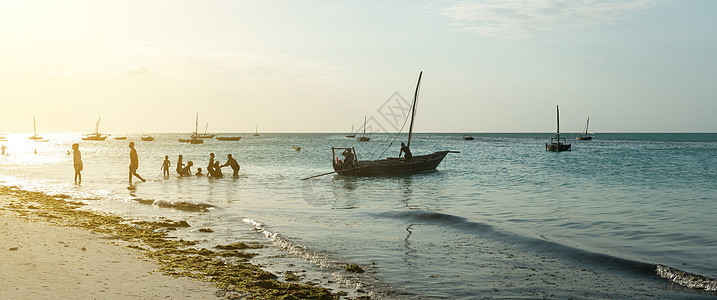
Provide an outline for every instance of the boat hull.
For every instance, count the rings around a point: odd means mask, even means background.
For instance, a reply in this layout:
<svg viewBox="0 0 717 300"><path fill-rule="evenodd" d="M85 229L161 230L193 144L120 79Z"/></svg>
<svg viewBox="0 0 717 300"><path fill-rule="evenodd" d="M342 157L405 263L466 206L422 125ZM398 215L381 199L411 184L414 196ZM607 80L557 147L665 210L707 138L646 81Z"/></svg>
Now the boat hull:
<svg viewBox="0 0 717 300"><path fill-rule="evenodd" d="M144 141L153 141L156 139L153 137L141 137L141 140Z"/></svg>
<svg viewBox="0 0 717 300"><path fill-rule="evenodd" d="M579 136L574 139L578 140L592 140L593 138L593 136Z"/></svg>
<svg viewBox="0 0 717 300"><path fill-rule="evenodd" d="M365 142L370 141L370 137L362 136L360 137L358 137L357 140L360 141Z"/></svg>
<svg viewBox="0 0 717 300"><path fill-rule="evenodd" d="M390 158L382 160L368 161L359 161L351 168L344 170L338 163L333 163L333 167L337 174L347 176L382 176L405 175L428 171L436 169L445 157L449 151L439 151L432 154L412 157L408 162L403 158Z"/></svg>
<svg viewBox="0 0 717 300"><path fill-rule="evenodd" d="M550 144L546 144L546 151L560 152L565 151L571 151L571 144L556 143L552 143Z"/></svg>
<svg viewBox="0 0 717 300"><path fill-rule="evenodd" d="M82 140L91 141L105 141L108 136L97 136L94 135L90 136L86 136L82 137Z"/></svg>
<svg viewBox="0 0 717 300"><path fill-rule="evenodd" d="M216 137L217 140L222 141L238 141L242 138L240 137Z"/></svg>

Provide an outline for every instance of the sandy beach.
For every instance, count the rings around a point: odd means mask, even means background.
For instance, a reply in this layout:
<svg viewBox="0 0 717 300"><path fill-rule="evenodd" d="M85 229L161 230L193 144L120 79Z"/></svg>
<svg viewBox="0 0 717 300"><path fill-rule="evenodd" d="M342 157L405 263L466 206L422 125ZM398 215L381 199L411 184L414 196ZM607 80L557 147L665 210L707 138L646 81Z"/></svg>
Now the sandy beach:
<svg viewBox="0 0 717 300"><path fill-rule="evenodd" d="M61 227L41 222L31 222L17 217L14 213L4 209L0 211L0 251L4 252L0 257L0 298L5 299L196 299L220 299L214 294L218 291L211 284L186 278L167 276L157 272L159 265L142 258L140 251L118 246L116 240L102 234L89 232L78 228ZM13 199L9 196L1 195L0 202L6 203Z"/></svg>
<svg viewBox="0 0 717 300"><path fill-rule="evenodd" d="M182 221L144 222L127 220L111 215L83 210L82 203L72 201L66 195L49 195L0 186L0 251L4 252L0 257L0 299L276 299L337 299L342 296L321 287L278 280L277 276L249 263L249 258L257 255L248 251L262 246L253 244L237 243L211 247L217 250L191 248L196 242L168 238L162 229L187 223Z"/></svg>

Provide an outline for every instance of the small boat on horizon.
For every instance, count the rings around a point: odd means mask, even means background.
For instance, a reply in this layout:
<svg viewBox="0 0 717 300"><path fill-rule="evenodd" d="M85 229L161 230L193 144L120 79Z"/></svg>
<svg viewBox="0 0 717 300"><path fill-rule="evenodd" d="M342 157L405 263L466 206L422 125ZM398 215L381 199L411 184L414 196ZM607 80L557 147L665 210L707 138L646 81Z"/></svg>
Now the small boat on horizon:
<svg viewBox="0 0 717 300"><path fill-rule="evenodd" d="M474 137L472 136L462 136L462 139L465 140L474 140Z"/></svg>
<svg viewBox="0 0 717 300"><path fill-rule="evenodd" d="M557 117L557 130L554 138L551 139L550 143L546 143L546 151L560 152L563 151L571 151L571 144L567 143L565 138L560 138L559 121L559 106L556 105Z"/></svg>
<svg viewBox="0 0 717 300"><path fill-rule="evenodd" d="M595 137L594 136L589 134L588 132L589 122L590 117L588 116L586 123L585 129L584 133L575 137L576 140L591 140Z"/></svg>
<svg viewBox="0 0 717 300"><path fill-rule="evenodd" d="M154 141L155 139L155 138L149 135L142 135L141 138L142 141Z"/></svg>
<svg viewBox="0 0 717 300"><path fill-rule="evenodd" d="M107 134L101 134L99 131L100 117L98 117L98 120L95 127L95 131L93 133L85 134L83 135L82 140L95 141L103 141L108 137L111 135Z"/></svg>
<svg viewBox="0 0 717 300"><path fill-rule="evenodd" d="M217 135L213 134L207 134L208 124L208 122L205 127L205 129L204 133L198 133L195 128L195 132L191 135L191 138L203 138L201 139L209 138L213 138ZM197 115L197 122L198 120L198 113Z"/></svg>
<svg viewBox="0 0 717 300"><path fill-rule="evenodd" d="M301 149L301 147L293 146L292 145L292 150L295 151L300 151Z"/></svg>
<svg viewBox="0 0 717 300"><path fill-rule="evenodd" d="M197 131L198 129L198 114L197 112L195 119L195 131L191 134L189 139L178 139L179 142L194 144L203 144L204 140L198 137L199 135Z"/></svg>
<svg viewBox="0 0 717 300"><path fill-rule="evenodd" d="M354 124L352 124L351 132L350 135L345 135L346 138L355 138L356 135L355 135L353 131L354 131Z"/></svg>
<svg viewBox="0 0 717 300"><path fill-rule="evenodd" d="M366 142L370 141L370 137L368 137L365 135L366 125L366 117L365 115L365 119L364 123L362 136L358 137L357 140L362 142Z"/></svg>
<svg viewBox="0 0 717 300"><path fill-rule="evenodd" d="M37 135L36 126L35 117L33 114L33 129L34 135L27 138L34 140L43 140L43 137Z"/></svg>
<svg viewBox="0 0 717 300"><path fill-rule="evenodd" d="M258 126L257 124L255 134L252 136L259 136L258 131Z"/></svg>
<svg viewBox="0 0 717 300"><path fill-rule="evenodd" d="M243 137L239 136L227 137L217 136L216 139L220 141L238 141Z"/></svg>
<svg viewBox="0 0 717 300"><path fill-rule="evenodd" d="M117 140L126 140L127 138L127 136L116 136L112 139Z"/></svg>

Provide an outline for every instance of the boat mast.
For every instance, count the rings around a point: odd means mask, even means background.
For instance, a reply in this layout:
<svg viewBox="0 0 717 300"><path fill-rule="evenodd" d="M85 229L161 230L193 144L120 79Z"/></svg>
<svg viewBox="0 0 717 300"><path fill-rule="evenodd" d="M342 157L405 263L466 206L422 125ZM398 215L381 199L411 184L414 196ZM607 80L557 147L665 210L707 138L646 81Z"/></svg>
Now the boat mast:
<svg viewBox="0 0 717 300"><path fill-rule="evenodd" d="M99 135L99 125L101 117L98 117L98 120L96 124L95 130L95 134L98 135Z"/></svg>
<svg viewBox="0 0 717 300"><path fill-rule="evenodd" d="M416 106L417 99L419 91L421 78L422 76L422 70L419 74L419 76L417 84L414 95L414 98L411 110L411 120L409 128L409 132L408 137L407 146L410 147L410 145L412 134L414 121Z"/></svg>
<svg viewBox="0 0 717 300"><path fill-rule="evenodd" d="M556 105L556 109L557 123L557 127L556 136L558 144L560 143L559 136L560 133L559 128L559 107L560 106Z"/></svg>
<svg viewBox="0 0 717 300"><path fill-rule="evenodd" d="M33 114L33 124L34 134L35 138L37 136L36 127L35 117Z"/></svg>
<svg viewBox="0 0 717 300"><path fill-rule="evenodd" d="M586 124L585 133L586 136L588 134L589 120L589 116L588 116Z"/></svg>
<svg viewBox="0 0 717 300"><path fill-rule="evenodd" d="M195 132L193 133L197 134L198 132L198 113L196 113L195 122Z"/></svg>
<svg viewBox="0 0 717 300"><path fill-rule="evenodd" d="M365 115L365 119L363 128L363 132L362 136L365 136L366 118L367 118Z"/></svg>

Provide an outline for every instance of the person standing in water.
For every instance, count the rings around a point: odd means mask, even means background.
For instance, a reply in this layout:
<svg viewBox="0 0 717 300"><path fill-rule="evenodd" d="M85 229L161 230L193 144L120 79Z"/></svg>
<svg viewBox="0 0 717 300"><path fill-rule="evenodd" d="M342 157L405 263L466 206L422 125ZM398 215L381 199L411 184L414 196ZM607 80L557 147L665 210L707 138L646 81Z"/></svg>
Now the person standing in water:
<svg viewBox="0 0 717 300"><path fill-rule="evenodd" d="M230 166L233 170L233 177L238 177L238 173L240 169L240 165L238 163L232 156L232 154L228 154L227 157L227 162L223 165L220 167Z"/></svg>
<svg viewBox="0 0 717 300"><path fill-rule="evenodd" d="M209 175L210 173L210 175L215 172L213 172L214 165L215 155L214 153L210 153L210 158L209 162L207 166L207 171Z"/></svg>
<svg viewBox="0 0 717 300"><path fill-rule="evenodd" d="M81 153L79 149L79 144L75 142L72 146L73 158L73 165L75 172L74 176L74 180L75 184L81 184L81 172L83 169L83 163L81 159Z"/></svg>
<svg viewBox="0 0 717 300"><path fill-rule="evenodd" d="M169 175L169 168L171 165L171 163L169 159L169 156L165 156L162 167L161 168L163 171L163 176L168 177Z"/></svg>
<svg viewBox="0 0 717 300"><path fill-rule="evenodd" d="M132 177L135 176L141 180L143 182L147 181L140 176L140 175L135 172L138 168L138 157L134 142L130 142L129 145L130 151L130 155L129 176L129 183L132 184Z"/></svg>
<svg viewBox="0 0 717 300"><path fill-rule="evenodd" d="M176 171L180 176L182 175L183 163L183 157L180 153L180 155L178 155L177 165L176 167Z"/></svg>

